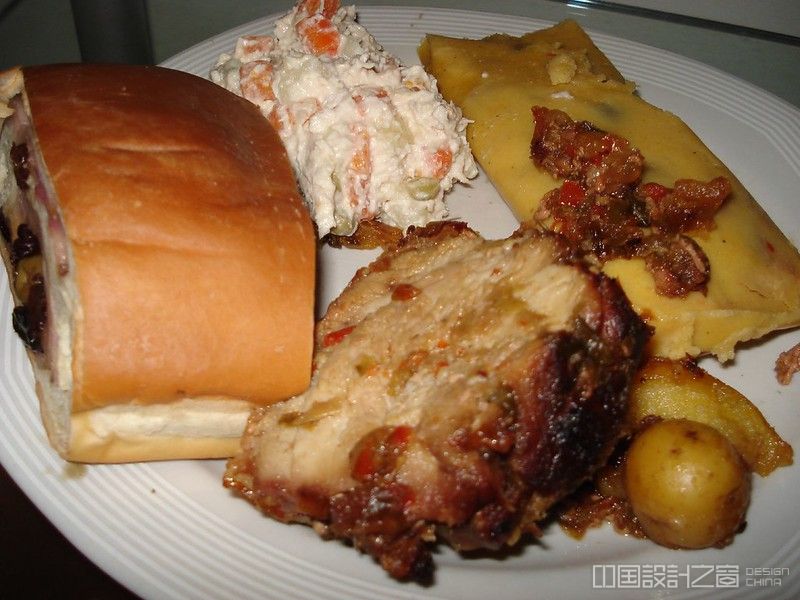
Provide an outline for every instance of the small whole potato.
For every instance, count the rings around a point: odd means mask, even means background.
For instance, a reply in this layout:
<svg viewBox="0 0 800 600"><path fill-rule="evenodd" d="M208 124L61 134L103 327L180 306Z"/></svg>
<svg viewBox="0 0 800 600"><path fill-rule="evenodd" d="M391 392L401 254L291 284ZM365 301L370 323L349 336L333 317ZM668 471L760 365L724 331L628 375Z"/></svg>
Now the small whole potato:
<svg viewBox="0 0 800 600"><path fill-rule="evenodd" d="M726 437L710 426L686 419L670 419L657 422L645 428L634 439L626 455L624 473L625 490L632 509L648 537L659 544L667 547L694 549L727 545L742 525L750 499L751 475L739 453Z"/></svg>

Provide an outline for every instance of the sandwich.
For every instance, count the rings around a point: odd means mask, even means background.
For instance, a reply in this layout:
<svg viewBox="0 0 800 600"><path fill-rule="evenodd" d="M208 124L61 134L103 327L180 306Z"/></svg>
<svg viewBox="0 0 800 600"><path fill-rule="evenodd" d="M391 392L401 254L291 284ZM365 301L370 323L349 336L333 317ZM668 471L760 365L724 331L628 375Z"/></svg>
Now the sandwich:
<svg viewBox="0 0 800 600"><path fill-rule="evenodd" d="M295 395L307 387L311 373L316 236L280 139L255 106L202 78L159 67L104 65L53 65L9 70L0 74L0 227L3 239L0 246L15 304L12 319L30 357L44 425L51 444L66 460L85 462L106 462L225 457L235 452L250 408Z"/></svg>

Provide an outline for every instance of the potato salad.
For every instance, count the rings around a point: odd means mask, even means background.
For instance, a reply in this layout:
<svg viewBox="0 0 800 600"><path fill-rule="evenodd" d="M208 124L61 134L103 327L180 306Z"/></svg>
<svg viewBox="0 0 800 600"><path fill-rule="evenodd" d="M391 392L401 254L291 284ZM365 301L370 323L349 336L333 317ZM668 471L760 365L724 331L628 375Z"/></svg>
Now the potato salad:
<svg viewBox="0 0 800 600"><path fill-rule="evenodd" d="M338 0L301 0L288 14L276 22L273 35L245 36L239 39L232 54L222 54L210 75L213 81L257 104L281 135L308 206L317 225L319 236L353 234L362 221L374 220L402 229L447 217L444 195L457 182L466 182L478 172L465 135L466 123L459 108L441 98L434 79L419 65L405 66L387 52L357 20L354 6L341 7Z"/></svg>

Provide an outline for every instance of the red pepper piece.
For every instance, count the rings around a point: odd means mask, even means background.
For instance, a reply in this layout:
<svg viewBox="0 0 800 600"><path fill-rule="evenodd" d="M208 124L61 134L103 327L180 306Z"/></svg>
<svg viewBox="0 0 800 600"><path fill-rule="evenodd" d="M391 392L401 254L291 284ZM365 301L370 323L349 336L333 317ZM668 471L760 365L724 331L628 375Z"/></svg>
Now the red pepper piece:
<svg viewBox="0 0 800 600"><path fill-rule="evenodd" d="M644 196L648 197L657 202L666 196L671 190L665 186L652 182L641 184L640 188Z"/></svg>
<svg viewBox="0 0 800 600"><path fill-rule="evenodd" d="M560 203L574 207L580 205L585 200L586 194L585 190L578 182L571 180L565 180L560 188L559 197Z"/></svg>
<svg viewBox="0 0 800 600"><path fill-rule="evenodd" d="M402 283L394 287L392 294L392 300L397 301L407 301L412 299L418 295L421 291L420 289L410 284Z"/></svg>
<svg viewBox="0 0 800 600"><path fill-rule="evenodd" d="M354 330L355 326L348 326L343 328L329 333L324 336L322 342L322 347L327 348L333 346L339 343L348 335Z"/></svg>

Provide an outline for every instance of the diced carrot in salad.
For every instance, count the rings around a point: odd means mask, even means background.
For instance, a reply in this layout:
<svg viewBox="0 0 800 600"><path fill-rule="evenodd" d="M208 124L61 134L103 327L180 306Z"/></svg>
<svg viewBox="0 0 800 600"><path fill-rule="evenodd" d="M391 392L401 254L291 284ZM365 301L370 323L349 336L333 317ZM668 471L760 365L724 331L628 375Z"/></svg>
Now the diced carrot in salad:
<svg viewBox="0 0 800 600"><path fill-rule="evenodd" d="M334 57L338 55L341 37L338 30L329 18L320 15L315 15L299 22L296 27L299 37L303 39L308 51L317 56L323 56Z"/></svg>
<svg viewBox="0 0 800 600"><path fill-rule="evenodd" d="M439 148L432 156L430 161L432 168L432 176L438 179L444 178L448 173L452 165L453 157L452 151L448 148Z"/></svg>
<svg viewBox="0 0 800 600"><path fill-rule="evenodd" d="M352 132L354 144L353 151L347 173L347 181L346 186L348 198L351 206L356 207L364 202L362 200L366 195L372 170L371 165L370 139L368 131L362 125L353 125Z"/></svg>
<svg viewBox="0 0 800 600"><path fill-rule="evenodd" d="M309 16L316 14L321 14L329 19L332 18L340 7L340 0L301 0L297 6L297 13Z"/></svg>
<svg viewBox="0 0 800 600"><path fill-rule="evenodd" d="M275 95L272 87L273 65L267 61L259 60L260 61L247 62L242 64L239 70L240 78L240 88L243 97L257 104L269 100L275 100Z"/></svg>

